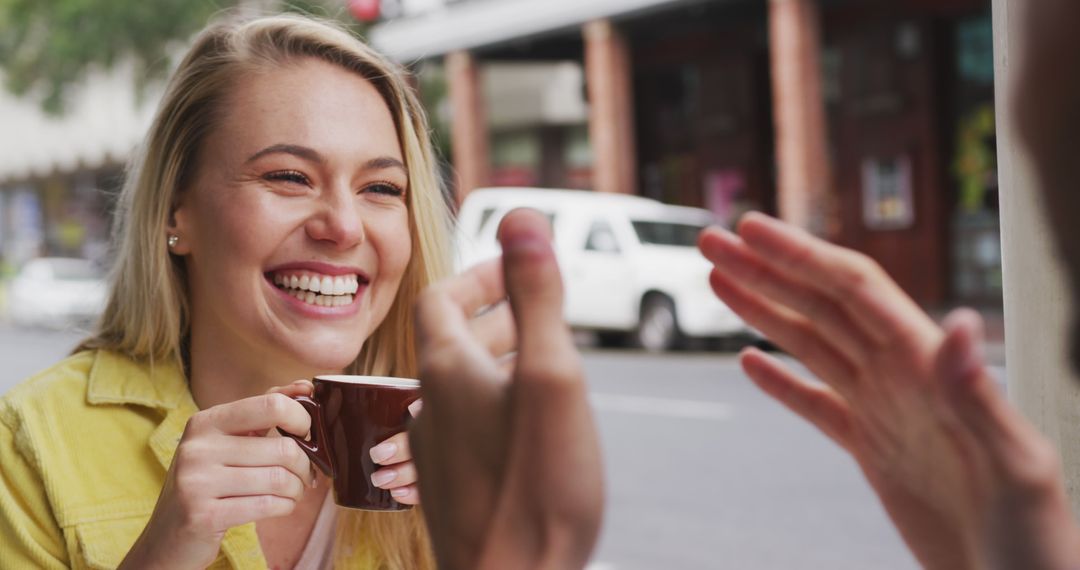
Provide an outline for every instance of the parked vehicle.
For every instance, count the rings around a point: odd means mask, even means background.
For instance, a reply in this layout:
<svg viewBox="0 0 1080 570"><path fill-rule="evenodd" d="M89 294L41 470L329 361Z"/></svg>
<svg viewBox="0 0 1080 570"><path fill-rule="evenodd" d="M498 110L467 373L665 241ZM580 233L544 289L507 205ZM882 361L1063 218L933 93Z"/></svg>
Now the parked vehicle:
<svg viewBox="0 0 1080 570"><path fill-rule="evenodd" d="M702 229L715 221L710 212L701 209L668 205L638 196L605 194L587 191L526 188L493 188L471 191L460 209L456 237L456 262L459 270L500 254L496 231L503 216L514 208L529 207L547 214L553 225L555 251L561 267L566 290L565 316L571 327L598 332L602 340L611 342L626 339L650 352L676 348L688 338L739 337L752 333L745 323L713 294L707 278L713 266L696 250L696 239Z"/></svg>
<svg viewBox="0 0 1080 570"><path fill-rule="evenodd" d="M68 258L37 258L26 263L10 284L8 303L10 316L16 325L60 327L87 323L96 318L104 308L107 295L107 286L99 271L92 263L84 259Z"/></svg>

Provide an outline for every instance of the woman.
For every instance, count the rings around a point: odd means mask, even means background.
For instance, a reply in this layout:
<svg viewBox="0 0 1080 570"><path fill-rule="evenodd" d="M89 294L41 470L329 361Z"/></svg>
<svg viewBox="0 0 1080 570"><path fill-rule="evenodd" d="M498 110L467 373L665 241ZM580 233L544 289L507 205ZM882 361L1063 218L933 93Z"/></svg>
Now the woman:
<svg viewBox="0 0 1080 570"><path fill-rule="evenodd" d="M427 568L433 565L420 513L339 512L335 521L326 483L290 439L266 436L275 427L306 434L311 422L300 405L281 395L309 392L311 383L288 381L330 372L415 376L412 306L421 288L444 273L448 217L437 181L424 116L401 71L341 29L298 17L280 16L241 23L217 23L201 34L173 76L142 151L134 162L117 211L119 240L111 299L96 332L69 358L9 392L0 402L0 549L5 567L318 567ZM372 478L403 502L416 503L415 474L403 433L372 450L373 459L388 466Z"/></svg>

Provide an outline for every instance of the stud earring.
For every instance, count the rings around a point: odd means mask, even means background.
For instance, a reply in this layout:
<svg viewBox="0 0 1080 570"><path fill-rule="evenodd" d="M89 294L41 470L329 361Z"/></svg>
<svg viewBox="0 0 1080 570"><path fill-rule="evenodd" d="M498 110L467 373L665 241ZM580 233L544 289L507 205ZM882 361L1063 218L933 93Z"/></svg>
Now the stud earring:
<svg viewBox="0 0 1080 570"><path fill-rule="evenodd" d="M179 237L175 235L169 235L167 239L167 244L170 249L175 247L179 241Z"/></svg>

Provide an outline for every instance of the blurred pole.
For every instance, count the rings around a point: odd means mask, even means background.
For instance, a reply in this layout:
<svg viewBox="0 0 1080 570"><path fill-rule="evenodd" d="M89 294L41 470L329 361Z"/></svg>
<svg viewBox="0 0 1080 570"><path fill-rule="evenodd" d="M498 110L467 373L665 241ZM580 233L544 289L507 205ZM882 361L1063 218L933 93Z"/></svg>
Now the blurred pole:
<svg viewBox="0 0 1080 570"><path fill-rule="evenodd" d="M632 108L632 91L629 52L625 39L609 20L597 20L584 24L586 80L589 104L589 134L593 157L593 185L595 190L605 192L637 193L637 171Z"/></svg>
<svg viewBox="0 0 1080 570"><path fill-rule="evenodd" d="M490 183L490 167L489 144L483 89L476 59L469 51L455 51L446 55L445 63L451 107L451 129L452 157L456 174L456 198L459 205L469 192Z"/></svg>
<svg viewBox="0 0 1080 570"><path fill-rule="evenodd" d="M821 77L819 16L817 0L769 0L769 28L776 157L778 172L777 205L780 219L822 235L826 228L826 202L831 184L831 178Z"/></svg>
<svg viewBox="0 0 1080 570"><path fill-rule="evenodd" d="M1067 487L1075 513L1080 513L1080 384L1073 379L1067 357L1069 306L1070 301L1064 274L1056 260L1048 221L1043 214L1038 182L1031 163L1018 145L1014 119L1014 94L1019 87L1017 63L1022 61L1021 50L1025 40L1020 14L1027 0L993 0L993 26L996 85L997 142L999 173L1007 376L1008 396L1035 425L1056 444L1062 455Z"/></svg>

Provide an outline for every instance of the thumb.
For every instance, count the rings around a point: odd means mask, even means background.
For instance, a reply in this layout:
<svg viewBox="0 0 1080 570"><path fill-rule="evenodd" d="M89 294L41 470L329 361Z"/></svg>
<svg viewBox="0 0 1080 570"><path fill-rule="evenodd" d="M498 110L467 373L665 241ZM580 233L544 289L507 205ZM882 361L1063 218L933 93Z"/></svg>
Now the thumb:
<svg viewBox="0 0 1080 570"><path fill-rule="evenodd" d="M1032 442L1041 438L1030 424L1009 404L986 365L983 353L983 323L979 314L970 309L959 309L949 314L944 323L946 336L938 355L938 376L944 382L950 405L963 425L975 436L991 459L1000 466L1026 454L1024 448Z"/></svg>
<svg viewBox="0 0 1080 570"><path fill-rule="evenodd" d="M546 217L535 210L519 209L506 214L499 228L499 237L503 250L504 282L516 324L518 343L518 369L533 370L533 365L544 366L552 364L552 359L574 349L570 333L563 319L563 286L560 272L551 243L551 229Z"/></svg>

